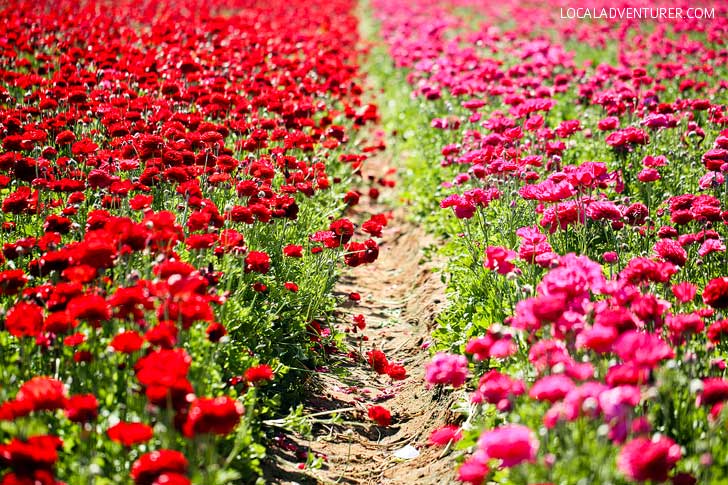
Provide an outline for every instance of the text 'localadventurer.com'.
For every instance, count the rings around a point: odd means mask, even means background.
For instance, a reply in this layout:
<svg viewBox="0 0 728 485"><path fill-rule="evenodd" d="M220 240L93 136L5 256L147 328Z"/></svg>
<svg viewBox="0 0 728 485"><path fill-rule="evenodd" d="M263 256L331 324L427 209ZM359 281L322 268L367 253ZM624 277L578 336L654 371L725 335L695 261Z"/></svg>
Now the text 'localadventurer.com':
<svg viewBox="0 0 728 485"><path fill-rule="evenodd" d="M715 14L714 8L684 8L678 7L672 8L662 7L658 8L644 7L600 8L591 8L580 7L576 8L561 8L561 19L644 19L649 20L672 19L715 19Z"/></svg>

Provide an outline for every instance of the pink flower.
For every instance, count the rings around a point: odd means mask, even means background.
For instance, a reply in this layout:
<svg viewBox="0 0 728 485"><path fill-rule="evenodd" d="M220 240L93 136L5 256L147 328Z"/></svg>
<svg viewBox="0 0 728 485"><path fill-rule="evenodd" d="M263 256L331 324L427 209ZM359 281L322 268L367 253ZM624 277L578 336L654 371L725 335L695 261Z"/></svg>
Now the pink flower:
<svg viewBox="0 0 728 485"><path fill-rule="evenodd" d="M490 459L500 459L502 467L512 467L526 461L531 462L535 461L537 451L539 447L539 442L534 433L526 426L515 424L508 424L483 433L478 441L478 446L486 455Z"/></svg>
<svg viewBox="0 0 728 485"><path fill-rule="evenodd" d="M669 473L681 457L680 446L668 437L660 437L653 440L645 438L637 438L624 445L617 458L617 466L620 471L631 480L643 482L650 480L658 483L666 481Z"/></svg>
<svg viewBox="0 0 728 485"><path fill-rule="evenodd" d="M500 274L507 274L514 270L515 266L510 262L517 258L517 253L504 247L496 246L490 246L485 250L486 259L483 265L488 269L497 271Z"/></svg>
<svg viewBox="0 0 728 485"><path fill-rule="evenodd" d="M646 183L653 182L660 179L661 177L659 173L656 169L652 168L645 168L639 173L637 178L641 182Z"/></svg>
<svg viewBox="0 0 728 485"><path fill-rule="evenodd" d="M673 285L671 289L673 294L679 302L684 303L690 302L695 298L697 291L697 287L689 282L686 281Z"/></svg>
<svg viewBox="0 0 728 485"><path fill-rule="evenodd" d="M496 404L499 410L506 410L510 408L511 404L510 397L520 395L525 392L525 385L521 380L513 379L507 375L503 374L496 370L492 370L481 377L477 389L471 399L474 402L479 402L486 401L492 404Z"/></svg>
<svg viewBox="0 0 728 485"><path fill-rule="evenodd" d="M725 252L726 248L725 244L721 241L717 239L706 239L702 244L698 251L699 256L704 257L714 252Z"/></svg>
<svg viewBox="0 0 728 485"><path fill-rule="evenodd" d="M540 379L534 383L529 392L529 397L536 400L543 401L547 401L552 403L562 399L569 392L576 386L571 379L563 375L550 375Z"/></svg>
<svg viewBox="0 0 728 485"><path fill-rule="evenodd" d="M698 396L696 403L697 406L703 405L710 406L728 400L728 381L722 378L716 378L707 378L703 380L703 390Z"/></svg>
<svg viewBox="0 0 728 485"><path fill-rule="evenodd" d="M647 333L635 331L626 332L615 342L613 351L624 361L649 368L655 368L660 361L674 357L674 353L670 346L656 334Z"/></svg>
<svg viewBox="0 0 728 485"><path fill-rule="evenodd" d="M468 369L468 362L465 356L443 353L441 352L436 354L426 368L425 379L428 384L449 384L455 387L459 387L463 385L467 379Z"/></svg>
<svg viewBox="0 0 728 485"><path fill-rule="evenodd" d="M456 442L462 439L462 431L456 425L448 425L431 432L428 442L431 445L445 446L451 442Z"/></svg>
<svg viewBox="0 0 728 485"><path fill-rule="evenodd" d="M458 481L469 483L473 485L480 485L482 483L489 472L488 462L489 458L482 450L477 450L474 454L463 463L458 470Z"/></svg>

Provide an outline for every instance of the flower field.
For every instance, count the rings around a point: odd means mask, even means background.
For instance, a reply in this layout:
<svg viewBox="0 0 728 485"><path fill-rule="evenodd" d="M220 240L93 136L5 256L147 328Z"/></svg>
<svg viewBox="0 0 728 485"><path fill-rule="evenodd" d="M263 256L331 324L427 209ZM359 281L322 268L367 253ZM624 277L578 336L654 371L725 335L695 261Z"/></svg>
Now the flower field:
<svg viewBox="0 0 728 485"><path fill-rule="evenodd" d="M728 484L728 255L728 6L715 0L680 6L663 0L616 2L430 0L306 1L200 0L9 0L0 6L0 246L0 485L316 483L622 484ZM589 20L563 14L576 6L616 14Z"/></svg>

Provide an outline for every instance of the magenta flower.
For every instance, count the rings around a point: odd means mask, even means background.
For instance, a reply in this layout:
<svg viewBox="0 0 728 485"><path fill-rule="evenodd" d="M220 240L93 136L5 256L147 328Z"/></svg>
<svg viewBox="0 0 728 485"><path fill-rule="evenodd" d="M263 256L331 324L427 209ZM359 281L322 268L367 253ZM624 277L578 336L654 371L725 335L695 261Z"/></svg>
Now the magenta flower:
<svg viewBox="0 0 728 485"><path fill-rule="evenodd" d="M426 368L425 377L426 382L431 385L438 384L448 384L454 387L459 387L463 385L467 379L468 369L468 363L467 358L461 355L455 355L440 352L436 354Z"/></svg>
<svg viewBox="0 0 728 485"><path fill-rule="evenodd" d="M623 446L617 458L617 466L620 471L631 480L642 482L650 480L658 483L666 481L669 473L682 456L680 446L668 437L659 437L652 440L645 438L636 438Z"/></svg>
<svg viewBox="0 0 728 485"><path fill-rule="evenodd" d="M490 459L496 459L501 460L501 467L512 467L524 462L531 462L535 461L537 452L539 447L539 442L532 430L525 426L516 424L508 424L483 433L478 441L478 446L486 455Z"/></svg>

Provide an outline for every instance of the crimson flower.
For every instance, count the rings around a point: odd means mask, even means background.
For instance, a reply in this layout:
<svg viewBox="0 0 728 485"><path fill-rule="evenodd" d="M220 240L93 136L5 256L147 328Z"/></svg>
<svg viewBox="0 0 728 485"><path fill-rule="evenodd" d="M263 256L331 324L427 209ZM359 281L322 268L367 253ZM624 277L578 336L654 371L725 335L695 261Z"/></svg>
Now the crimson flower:
<svg viewBox="0 0 728 485"><path fill-rule="evenodd" d="M376 405L368 408L368 416L371 420L376 422L380 426L385 427L391 425L391 415L390 411L385 408L381 406Z"/></svg>
<svg viewBox="0 0 728 485"><path fill-rule="evenodd" d="M165 449L164 449L143 454L132 464L131 475L134 481L135 485L153 485L162 474L171 473L186 475L189 464L185 456L178 451Z"/></svg>
<svg viewBox="0 0 728 485"><path fill-rule="evenodd" d="M151 427L143 423L131 422L119 422L119 423L107 429L107 436L113 441L120 443L125 446L129 447L138 444L148 442L153 436L153 431Z"/></svg>

